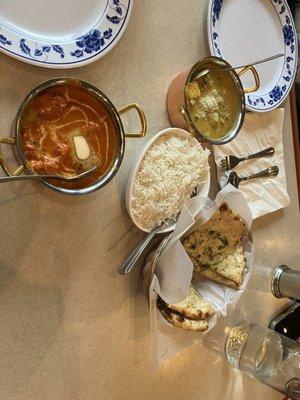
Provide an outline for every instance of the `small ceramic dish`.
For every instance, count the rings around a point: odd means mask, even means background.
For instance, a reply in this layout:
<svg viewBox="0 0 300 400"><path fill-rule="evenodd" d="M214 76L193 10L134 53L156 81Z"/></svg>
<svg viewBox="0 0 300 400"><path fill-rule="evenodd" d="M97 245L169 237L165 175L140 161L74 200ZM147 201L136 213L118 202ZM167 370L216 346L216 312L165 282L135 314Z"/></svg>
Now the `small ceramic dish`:
<svg viewBox="0 0 300 400"><path fill-rule="evenodd" d="M191 134L183 129L177 128L167 128L158 133L151 138L146 144L144 148L136 160L135 160L129 175L125 197L126 206L129 214L134 224L141 230L145 232L150 232L146 228L142 227L136 220L133 215L132 211L131 202L135 178L140 165L144 158L147 152L154 143L161 137L168 134L173 133L178 137L187 138L191 139ZM210 172L209 167L207 161L206 175L204 180L197 188L197 194L204 197L208 196L209 191L210 187ZM174 224L160 230L159 233L164 233L171 232L174 228L176 222L174 220ZM193 138L196 144L200 145L197 140Z"/></svg>

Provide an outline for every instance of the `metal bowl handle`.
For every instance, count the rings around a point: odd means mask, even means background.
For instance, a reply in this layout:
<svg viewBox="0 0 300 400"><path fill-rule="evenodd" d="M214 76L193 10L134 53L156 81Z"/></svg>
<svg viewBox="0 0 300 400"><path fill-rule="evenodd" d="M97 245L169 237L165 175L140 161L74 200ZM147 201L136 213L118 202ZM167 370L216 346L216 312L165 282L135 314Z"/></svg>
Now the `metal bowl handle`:
<svg viewBox="0 0 300 400"><path fill-rule="evenodd" d="M6 175L10 176L14 176L18 175L23 171L25 167L22 165L15 170L16 171L11 171L11 170L7 165L3 156L2 147L1 145L3 144L16 145L16 142L14 137L1 137L0 135L0 164L4 171Z"/></svg>
<svg viewBox="0 0 300 400"><path fill-rule="evenodd" d="M180 113L181 113L190 133L192 137L196 138L196 134L191 122L191 121L184 107L181 105L179 108Z"/></svg>
<svg viewBox="0 0 300 400"><path fill-rule="evenodd" d="M147 122L145 114L141 107L136 103L132 103L128 105L117 111L120 115L124 114L134 108L137 112L140 120L141 126L141 130L138 132L129 132L125 133L125 137L138 138L144 137L146 135L147 131Z"/></svg>
<svg viewBox="0 0 300 400"><path fill-rule="evenodd" d="M259 75L256 69L251 65L242 68L238 73L239 78L241 76L245 73L250 70L252 73L254 77L255 83L255 85L249 88L245 88L244 91L244 93L250 93L254 92L258 90L260 86L260 80Z"/></svg>

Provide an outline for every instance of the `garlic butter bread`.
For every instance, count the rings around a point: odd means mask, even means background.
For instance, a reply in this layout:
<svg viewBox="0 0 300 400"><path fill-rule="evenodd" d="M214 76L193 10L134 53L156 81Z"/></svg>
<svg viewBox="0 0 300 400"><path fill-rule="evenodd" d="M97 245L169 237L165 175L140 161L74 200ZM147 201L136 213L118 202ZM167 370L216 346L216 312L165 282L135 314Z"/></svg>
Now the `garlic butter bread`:
<svg viewBox="0 0 300 400"><path fill-rule="evenodd" d="M215 311L211 303L203 299L191 285L189 290L189 294L185 299L180 302L176 304L168 304L164 302L161 298L158 298L157 303L157 307L161 313L164 318L170 323L175 326L187 330L202 332L206 331L209 326L208 321L204 320L215 314Z"/></svg>
<svg viewBox="0 0 300 400"><path fill-rule="evenodd" d="M207 222L191 233L184 239L183 246L190 257L195 267L195 271L212 280L238 289L242 283L245 269L245 258L242 243L242 239L246 232L245 222L224 203L220 207Z"/></svg>
<svg viewBox="0 0 300 400"><path fill-rule="evenodd" d="M203 320L195 320L187 318L180 314L175 313L166 307L158 306L158 308L160 311L163 317L171 324L175 326L186 330L202 332L207 331L209 326L207 321Z"/></svg>
<svg viewBox="0 0 300 400"><path fill-rule="evenodd" d="M201 320L210 317L214 314L214 310L212 304L201 297L200 297L196 290L191 285L188 295L185 299L180 302L176 304L167 304L167 307L172 311L182 314L184 317L196 320Z"/></svg>

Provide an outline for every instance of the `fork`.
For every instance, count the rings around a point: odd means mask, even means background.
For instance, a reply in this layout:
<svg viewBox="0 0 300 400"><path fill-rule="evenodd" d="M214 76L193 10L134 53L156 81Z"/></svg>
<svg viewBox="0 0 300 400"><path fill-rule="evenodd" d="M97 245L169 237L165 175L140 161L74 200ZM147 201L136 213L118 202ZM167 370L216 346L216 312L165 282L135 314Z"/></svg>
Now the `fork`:
<svg viewBox="0 0 300 400"><path fill-rule="evenodd" d="M241 158L231 155L227 156L222 159L221 159L220 163L222 171L232 170L234 168L241 162L251 159L264 157L269 156L273 156L275 152L274 147L270 147L266 149L256 153Z"/></svg>
<svg viewBox="0 0 300 400"><path fill-rule="evenodd" d="M234 171L231 172L228 179L228 183L232 184L234 187L238 188L241 182L253 179L265 177L277 176L279 172L279 168L277 166L273 166L257 173L252 175L241 177Z"/></svg>

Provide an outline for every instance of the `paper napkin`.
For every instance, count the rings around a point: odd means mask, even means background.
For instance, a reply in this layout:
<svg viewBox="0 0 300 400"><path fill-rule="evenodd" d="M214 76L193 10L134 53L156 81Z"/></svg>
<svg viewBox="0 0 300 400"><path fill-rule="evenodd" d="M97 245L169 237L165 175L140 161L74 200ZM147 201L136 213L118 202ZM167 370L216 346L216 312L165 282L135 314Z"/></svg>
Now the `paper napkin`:
<svg viewBox="0 0 300 400"><path fill-rule="evenodd" d="M249 160L241 163L234 169L240 177L256 173L274 165L279 166L279 173L277 177L264 178L260 178L241 183L239 189L246 199L251 210L254 219L287 206L291 203L287 190L282 138L283 123L284 115L284 109L280 108L270 112L264 113L247 113L245 117L244 125L235 139L231 142L225 145L214 146L213 150L217 168L218 181L221 188L225 186L229 175L231 171L222 172L220 166L220 160L227 155L234 155L240 157L252 154L269 147L273 146L275 150L275 156Z"/></svg>

